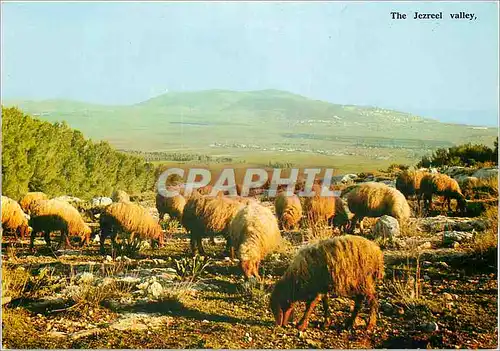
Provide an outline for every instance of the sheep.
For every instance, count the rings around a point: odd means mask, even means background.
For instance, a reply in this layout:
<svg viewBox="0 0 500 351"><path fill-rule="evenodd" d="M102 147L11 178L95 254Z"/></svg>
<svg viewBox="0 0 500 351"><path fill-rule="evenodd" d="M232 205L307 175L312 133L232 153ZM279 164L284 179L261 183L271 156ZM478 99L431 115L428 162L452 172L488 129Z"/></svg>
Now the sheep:
<svg viewBox="0 0 500 351"><path fill-rule="evenodd" d="M81 241L81 246L88 244L90 240L91 230L89 226L84 221L77 209L67 202L51 199L53 200L37 200L31 207L31 218L29 222L32 229L30 241L30 249L34 248L34 239L37 233L43 232L47 246L51 247L50 238L51 231L61 231L61 238L58 247L64 242L64 247L72 247L68 237L79 237Z"/></svg>
<svg viewBox="0 0 500 351"><path fill-rule="evenodd" d="M193 256L199 252L202 255L206 255L202 245L202 237L214 237L219 234L224 236L227 241L226 250L230 250L231 245L228 236L228 227L231 221L240 209L245 205L242 199L234 199L222 196L212 197L200 195L198 192L194 192L185 205L182 217L182 224L190 234L190 245Z"/></svg>
<svg viewBox="0 0 500 351"><path fill-rule="evenodd" d="M246 279L253 277L259 279L259 266L262 259L278 247L281 241L281 236L277 220L270 209L258 203L254 202L242 208L236 215L229 225L229 236L231 244L231 257L234 258L234 251L236 250L240 265Z"/></svg>
<svg viewBox="0 0 500 351"><path fill-rule="evenodd" d="M432 196L435 194L440 196L444 196L448 206L448 210L451 211L451 198L456 199L457 203L457 209L463 213L466 209L466 201L456 180L444 174L438 173L428 174L423 177L421 182L420 197L424 202L424 207L431 211L432 206Z"/></svg>
<svg viewBox="0 0 500 351"><path fill-rule="evenodd" d="M402 221L406 221L411 216L411 211L407 201L403 194L399 191L382 183L372 182L365 182L357 185L346 194L349 211L354 214L348 232L353 233L357 222L360 221L361 233L363 229L362 221L364 217L379 217L384 215L388 215L397 219L402 226Z"/></svg>
<svg viewBox="0 0 500 351"><path fill-rule="evenodd" d="M4 230L13 232L16 238L21 237L19 238L23 239L28 236L29 232L29 228L27 215L23 211L20 206L16 201L9 198L5 196L1 196L1 207L2 229Z"/></svg>
<svg viewBox="0 0 500 351"><path fill-rule="evenodd" d="M286 192L282 192L278 194L275 200L275 208L280 228L286 230L291 230L295 229L298 225L302 217L302 206L300 200L297 195L287 196Z"/></svg>
<svg viewBox="0 0 500 351"><path fill-rule="evenodd" d="M129 194L122 190L115 190L112 195L112 198L113 202L121 202L125 203L130 202L130 198Z"/></svg>
<svg viewBox="0 0 500 351"><path fill-rule="evenodd" d="M157 193L156 198L156 207L159 213L160 220L162 220L166 212L171 218L175 218L181 221L182 215L186 201L183 195L178 194L172 197L167 197Z"/></svg>
<svg viewBox="0 0 500 351"><path fill-rule="evenodd" d="M335 227L339 228L340 231L345 231L349 222L349 218L346 210L343 203L342 199L339 197L335 196L334 198L335 208L335 212L334 216L330 219L330 223L329 224L333 225Z"/></svg>
<svg viewBox="0 0 500 351"><path fill-rule="evenodd" d="M315 195L311 197L305 197L304 202L304 210L307 220L314 224L321 222L328 223L331 218L335 215L335 203L333 197L329 196L321 196L321 188L315 184L312 189L315 193Z"/></svg>
<svg viewBox="0 0 500 351"><path fill-rule="evenodd" d="M109 205L104 211L100 217L100 227L101 231L100 244L100 249L101 253L105 253L104 246L105 239L109 236L112 243L112 248L116 244L115 240L118 232L125 232L130 234L129 241L132 242L137 234L142 240L151 239L153 245L157 243L161 248L164 244L163 231L160 225L148 211L140 205L129 202L120 202Z"/></svg>
<svg viewBox="0 0 500 351"><path fill-rule="evenodd" d="M296 255L280 280L276 283L270 299L270 306L275 318L276 325L283 326L287 324L296 301L306 301L306 310L297 328L302 331L307 328L310 316L317 303L322 299L325 317L323 327L327 328L331 324L328 302L328 292L337 297L354 297L355 303L354 309L346 324L349 328L353 327L363 301L366 297L370 310L370 314L367 329L371 330L375 327L378 308L378 303L376 293L376 283L384 277L384 267L383 254L378 245L363 237L350 235L343 235L314 243L302 248Z"/></svg>
<svg viewBox="0 0 500 351"><path fill-rule="evenodd" d="M420 191L421 181L424 175L429 173L422 171L409 171L407 170L402 172L397 176L396 181L396 189L400 191L407 199L411 196L416 195L418 198Z"/></svg>
<svg viewBox="0 0 500 351"><path fill-rule="evenodd" d="M34 203L39 200L48 200L49 198L45 193L41 192L28 192L20 201L19 203L23 211L29 215L31 214L31 208Z"/></svg>

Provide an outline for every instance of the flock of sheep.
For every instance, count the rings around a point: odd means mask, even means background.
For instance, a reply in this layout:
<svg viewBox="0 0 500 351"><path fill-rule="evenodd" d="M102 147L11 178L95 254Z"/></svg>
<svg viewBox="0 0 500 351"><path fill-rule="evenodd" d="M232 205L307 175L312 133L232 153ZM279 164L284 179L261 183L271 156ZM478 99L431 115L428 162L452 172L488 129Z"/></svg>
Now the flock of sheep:
<svg viewBox="0 0 500 351"><path fill-rule="evenodd" d="M303 223L314 225L321 222L338 227L342 235L307 245L298 251L281 279L277 282L271 295L270 304L277 325L286 325L289 319L295 301L306 301L306 310L298 326L301 331L307 327L309 317L317 303L321 300L324 308L326 327L330 323L327 294L355 298L355 307L347 324L352 326L364 300L370 307L368 330L375 326L378 307L376 292L377 281L383 277L384 269L383 254L377 244L363 237L352 235L357 224L365 217L392 216L400 222L407 221L412 214L406 198L417 195L419 203L422 198L429 209L432 205L432 195L444 196L450 207L450 199L456 199L458 210L465 210L465 200L456 181L448 176L420 171L406 171L397 176L396 189L382 183L369 182L352 185L343 190L340 197L333 196L325 197L319 196L320 186L315 184L312 190L316 192L316 196L300 198L295 194L289 196L282 190L275 199L275 214L257 199L220 195L213 197L206 194L206 189L200 189L187 198L182 195L171 197L156 196L156 206L161 218L167 213L172 218L178 219L190 235L190 246L193 254L205 254L201 239L222 236L227 240L226 253L233 258L237 256L245 278L259 278L259 265L262 259L279 248L282 242L280 229L293 230ZM61 244L71 246L70 238L78 237L82 246L90 242L92 232L77 209L67 202L57 199L49 199L43 192L27 193L19 203L2 195L2 230L24 237L30 233L30 247L32 248L36 234L43 233L46 243L50 246L50 232L61 231ZM114 197L117 201L102 207L99 217L100 237L100 248L103 253L105 239L109 237L114 245L116 237L121 232L128 233L129 239L138 238L150 240L161 247L164 243L164 233L159 223L144 207L130 201L126 193L116 193ZM350 221L342 197L352 215Z"/></svg>

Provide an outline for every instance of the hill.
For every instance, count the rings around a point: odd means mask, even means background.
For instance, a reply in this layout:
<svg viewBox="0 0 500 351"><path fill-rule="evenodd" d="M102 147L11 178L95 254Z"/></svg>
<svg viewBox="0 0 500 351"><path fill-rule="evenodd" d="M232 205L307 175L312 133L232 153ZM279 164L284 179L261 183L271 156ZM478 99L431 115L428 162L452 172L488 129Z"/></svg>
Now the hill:
<svg viewBox="0 0 500 351"><path fill-rule="evenodd" d="M267 90L244 92L220 90L209 90L196 92L171 92L134 105L120 106L108 106L61 100L31 101L5 101L6 106L17 106L26 112L46 121L63 121L94 139L102 139L121 149L194 153L227 156L252 160L256 158L273 159L307 158L314 157L327 158L360 156L365 159L398 161L415 159L438 147L446 147L465 142L481 143L492 146L498 128L450 124L397 111L372 107L333 104L278 90Z"/></svg>

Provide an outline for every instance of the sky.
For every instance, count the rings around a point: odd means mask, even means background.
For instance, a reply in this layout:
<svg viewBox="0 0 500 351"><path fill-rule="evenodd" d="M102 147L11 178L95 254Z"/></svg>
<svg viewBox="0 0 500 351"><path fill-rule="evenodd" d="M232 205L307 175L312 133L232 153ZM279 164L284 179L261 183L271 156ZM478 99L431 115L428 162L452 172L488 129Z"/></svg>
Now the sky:
<svg viewBox="0 0 500 351"><path fill-rule="evenodd" d="M316 99L342 104L366 105L397 109L439 119L446 122L492 125L498 125L498 4L494 2L436 2L432 3L348 2L295 2L291 3L233 2L206 3L202 2L165 3L157 2L4 3L1 16L1 91L2 99L50 99L57 98L107 104L133 104L169 91L194 91L210 89L248 90L281 89ZM390 11L405 13L412 19L414 12L443 12L443 20L392 20ZM462 11L476 14L477 20L451 20L449 14Z"/></svg>

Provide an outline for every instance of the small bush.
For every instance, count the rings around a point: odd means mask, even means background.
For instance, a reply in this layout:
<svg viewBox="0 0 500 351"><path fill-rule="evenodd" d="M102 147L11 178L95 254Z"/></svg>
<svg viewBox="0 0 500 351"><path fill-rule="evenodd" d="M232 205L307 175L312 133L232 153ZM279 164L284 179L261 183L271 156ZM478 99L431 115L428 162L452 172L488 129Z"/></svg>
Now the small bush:
<svg viewBox="0 0 500 351"><path fill-rule="evenodd" d="M170 219L165 220L161 223L162 227L165 231L167 234L171 234L175 233L179 231L179 227L181 227L180 223L177 219L173 218L168 218Z"/></svg>
<svg viewBox="0 0 500 351"><path fill-rule="evenodd" d="M175 269L180 280L192 282L199 277L208 266L212 263L212 259L206 257L197 255L191 258L183 258L175 261Z"/></svg>

